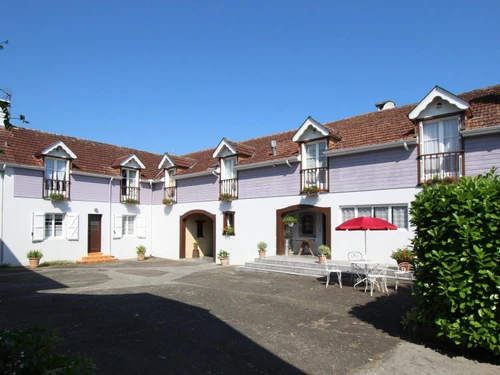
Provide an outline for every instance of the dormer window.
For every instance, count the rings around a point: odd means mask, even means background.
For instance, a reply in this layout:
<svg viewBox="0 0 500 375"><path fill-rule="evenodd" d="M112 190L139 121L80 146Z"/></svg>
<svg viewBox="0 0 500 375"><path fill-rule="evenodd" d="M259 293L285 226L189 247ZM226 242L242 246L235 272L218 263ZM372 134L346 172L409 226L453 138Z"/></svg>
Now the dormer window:
<svg viewBox="0 0 500 375"><path fill-rule="evenodd" d="M122 175L121 186L121 201L124 202L135 203L139 203L140 194L139 181L139 171L134 169L122 168L121 175Z"/></svg>
<svg viewBox="0 0 500 375"><path fill-rule="evenodd" d="M176 168L171 168L173 169L169 169L165 170L165 192L164 196L165 202L169 203L168 204L177 202L176 189L176 182L174 178L176 174Z"/></svg>
<svg viewBox="0 0 500 375"><path fill-rule="evenodd" d="M238 161L238 157L246 157L251 156L251 152L253 152L253 148L248 146L238 144L231 142L224 138L223 138L211 156L214 158L218 158L220 167L219 192L219 199L222 200L230 201L238 197L238 187L237 172L235 169Z"/></svg>
<svg viewBox="0 0 500 375"><path fill-rule="evenodd" d="M227 157L222 159L221 160L221 170L220 189L220 193L222 197L230 196L233 198L237 198L237 173L234 168L237 161L237 157Z"/></svg>
<svg viewBox="0 0 500 375"><path fill-rule="evenodd" d="M70 180L69 176L70 168L70 161L77 158L75 154L61 141L59 141L42 150L41 153L44 157L45 172L43 182L43 198L50 199L56 201L65 200L70 198Z"/></svg>
<svg viewBox="0 0 500 375"><path fill-rule="evenodd" d="M302 184L301 188L301 192L305 192L328 191L328 168L327 157L323 154L327 148L327 140L321 140L323 141L311 142L302 144L302 157L301 180Z"/></svg>

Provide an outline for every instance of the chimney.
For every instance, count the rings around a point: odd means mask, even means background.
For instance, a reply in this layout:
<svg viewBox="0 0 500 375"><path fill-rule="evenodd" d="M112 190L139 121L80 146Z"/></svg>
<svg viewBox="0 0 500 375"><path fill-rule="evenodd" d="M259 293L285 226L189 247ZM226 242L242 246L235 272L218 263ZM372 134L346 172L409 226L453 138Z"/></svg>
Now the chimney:
<svg viewBox="0 0 500 375"><path fill-rule="evenodd" d="M387 101L380 102L375 104L375 105L378 109L378 111L394 108L396 107L396 103L395 102L391 100L387 100Z"/></svg>
<svg viewBox="0 0 500 375"><path fill-rule="evenodd" d="M276 140L271 140L270 142L272 149L272 155L275 156L276 156L276 152L277 142Z"/></svg>

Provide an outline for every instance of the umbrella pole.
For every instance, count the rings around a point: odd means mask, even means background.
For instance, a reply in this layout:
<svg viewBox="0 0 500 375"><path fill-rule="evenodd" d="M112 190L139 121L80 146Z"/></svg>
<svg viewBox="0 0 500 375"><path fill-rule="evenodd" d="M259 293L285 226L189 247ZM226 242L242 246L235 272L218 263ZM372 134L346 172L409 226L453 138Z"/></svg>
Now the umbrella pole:
<svg viewBox="0 0 500 375"><path fill-rule="evenodd" d="M364 232L365 248L365 260L367 260L367 231L369 230L365 230Z"/></svg>

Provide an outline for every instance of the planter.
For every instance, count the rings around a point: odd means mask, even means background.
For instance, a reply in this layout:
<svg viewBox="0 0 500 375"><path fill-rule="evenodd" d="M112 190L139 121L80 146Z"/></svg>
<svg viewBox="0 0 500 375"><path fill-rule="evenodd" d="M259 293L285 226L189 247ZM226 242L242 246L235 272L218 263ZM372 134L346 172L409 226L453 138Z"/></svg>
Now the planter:
<svg viewBox="0 0 500 375"><path fill-rule="evenodd" d="M411 271L412 266L411 265L407 260L399 260L397 261L398 265L398 269L400 270Z"/></svg>
<svg viewBox="0 0 500 375"><path fill-rule="evenodd" d="M260 251L259 254L259 258L265 258L265 256L266 252L264 251Z"/></svg>
<svg viewBox="0 0 500 375"><path fill-rule="evenodd" d="M293 227L295 223L290 223L286 224L287 226L292 227Z"/></svg>
<svg viewBox="0 0 500 375"><path fill-rule="evenodd" d="M40 258L29 258L29 267L32 268L37 268L39 266L40 262Z"/></svg>
<svg viewBox="0 0 500 375"><path fill-rule="evenodd" d="M220 260L221 266L227 266L228 264L229 259L227 258L223 258L221 259Z"/></svg>
<svg viewBox="0 0 500 375"><path fill-rule="evenodd" d="M145 253L137 253L138 259L140 261L146 260L145 259Z"/></svg>
<svg viewBox="0 0 500 375"><path fill-rule="evenodd" d="M326 262L326 257L324 256L318 256L319 261L319 265L320 264L324 265Z"/></svg>
<svg viewBox="0 0 500 375"><path fill-rule="evenodd" d="M194 246L192 256L194 258L199 258L200 256L200 252L198 246Z"/></svg>

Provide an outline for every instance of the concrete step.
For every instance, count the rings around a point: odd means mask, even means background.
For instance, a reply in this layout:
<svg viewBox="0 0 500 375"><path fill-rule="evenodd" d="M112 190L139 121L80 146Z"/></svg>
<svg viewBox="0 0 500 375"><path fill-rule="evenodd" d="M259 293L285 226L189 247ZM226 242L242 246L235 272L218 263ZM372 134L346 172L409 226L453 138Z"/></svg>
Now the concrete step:
<svg viewBox="0 0 500 375"><path fill-rule="evenodd" d="M326 272L324 266L320 268L310 267L305 267L302 265L292 265L278 264L262 262L250 262L244 264L244 270L257 270L261 272L265 271L268 272L285 273L299 275L318 277L326 276Z"/></svg>
<svg viewBox="0 0 500 375"><path fill-rule="evenodd" d="M78 264L87 264L104 263L115 262L119 261L111 255L102 255L102 253L92 253L88 256L84 257L83 256L81 260L75 262ZM93 255L95 254L100 254L98 255Z"/></svg>

